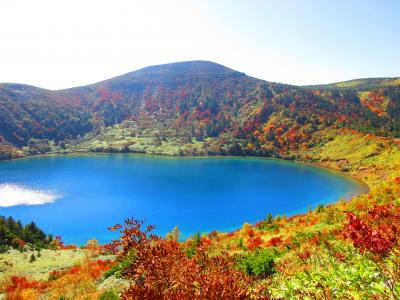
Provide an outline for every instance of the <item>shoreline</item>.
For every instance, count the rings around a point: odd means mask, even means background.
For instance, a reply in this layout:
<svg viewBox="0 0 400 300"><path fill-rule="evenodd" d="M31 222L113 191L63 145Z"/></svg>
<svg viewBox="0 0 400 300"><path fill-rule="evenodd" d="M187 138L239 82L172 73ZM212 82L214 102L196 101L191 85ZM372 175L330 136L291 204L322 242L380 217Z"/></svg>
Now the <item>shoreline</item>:
<svg viewBox="0 0 400 300"><path fill-rule="evenodd" d="M363 194L369 193L370 189L368 185L356 177L331 167L316 163L307 162L299 160L291 160L287 159L270 157L248 156L188 156L190 155L182 156L160 155L141 153L107 153L85 152L75 152L73 153L50 153L24 157L23 159L62 157L72 157L76 156L87 157L93 157L122 156L128 155L146 157L150 159L156 158L187 159L249 159L262 161L269 160L279 161L280 163L289 164L298 164L304 167L318 168L323 172L334 173L332 175L344 177L354 183L358 188L354 191L343 195L332 201L332 200L323 201L322 199L314 201L310 201L308 205L299 210L289 212L285 214L288 217L292 217L297 215L306 213L310 206L312 206L314 210L316 206L321 205L327 206L334 205L342 201L348 201ZM242 226L242 222L240 225L227 229L218 230L219 232L224 233L234 232ZM252 224L254 224L260 220L247 220ZM76 244L77 245L84 245L84 242ZM188 238L191 234L186 234Z"/></svg>
<svg viewBox="0 0 400 300"><path fill-rule="evenodd" d="M312 166L327 170L348 178L356 182L362 186L364 191L368 193L371 189L371 186L363 180L355 175L350 174L332 166L328 166L320 162L309 162L302 160L294 159L290 159L283 157L262 156L244 155L236 155L238 156L230 155L173 155L158 153L157 154L137 152L104 152L72 151L70 152L60 153L56 152L46 153L36 155L32 155L8 159L0 160L0 162L7 162L28 159L39 158L44 157L67 156L86 155L84 156L97 155L136 155L154 157L183 158L249 158L266 159L279 160L287 162L293 162L301 164L308 166Z"/></svg>

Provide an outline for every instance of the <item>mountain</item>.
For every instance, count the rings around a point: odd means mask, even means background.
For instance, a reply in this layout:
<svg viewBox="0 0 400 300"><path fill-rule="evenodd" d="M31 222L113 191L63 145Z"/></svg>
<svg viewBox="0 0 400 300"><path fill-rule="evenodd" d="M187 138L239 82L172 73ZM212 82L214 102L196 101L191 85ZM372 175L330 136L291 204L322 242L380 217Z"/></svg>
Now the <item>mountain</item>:
<svg viewBox="0 0 400 300"><path fill-rule="evenodd" d="M361 91L367 91L375 89L380 88L395 86L400 86L400 78L394 77L396 78L365 78L339 82L330 84L305 86L303 87L314 89L326 90L343 89L355 89Z"/></svg>
<svg viewBox="0 0 400 300"><path fill-rule="evenodd" d="M207 153L246 153L260 155L270 155L275 152L311 144L314 133L327 127L346 127L387 136L400 136L400 79L363 79L329 85L300 87L274 83L250 77L242 73L212 62L204 61L190 61L148 67L91 85L55 91L19 84L0 84L0 151L6 147L22 149L29 154L48 152L55 148L68 149L69 145L87 145L90 140L96 140L104 146L96 147L101 151L110 150L106 141L117 140L125 141L122 147L116 147L115 151L141 150L132 144L149 143L149 137L157 148L172 140L179 149L186 144L200 143Z"/></svg>
<svg viewBox="0 0 400 300"><path fill-rule="evenodd" d="M353 91L357 92L359 98L362 105L381 117L384 116L389 117L391 123L396 123L396 119L399 117L400 111L400 101L399 97L400 91L400 78L365 78L363 79L358 79L323 85L306 86L305 88L324 91L330 91L335 92L342 90ZM400 127L393 127L394 131L398 131Z"/></svg>

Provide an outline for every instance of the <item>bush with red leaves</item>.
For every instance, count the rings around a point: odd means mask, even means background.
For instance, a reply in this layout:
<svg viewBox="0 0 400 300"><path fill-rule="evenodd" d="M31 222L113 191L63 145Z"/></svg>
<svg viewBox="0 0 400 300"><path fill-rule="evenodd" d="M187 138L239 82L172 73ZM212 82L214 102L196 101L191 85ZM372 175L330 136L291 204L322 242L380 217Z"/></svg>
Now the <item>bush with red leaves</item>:
<svg viewBox="0 0 400 300"><path fill-rule="evenodd" d="M284 242L283 241L281 236L276 236L278 237L274 237L270 239L267 243L268 247L269 246L275 247L280 245Z"/></svg>
<svg viewBox="0 0 400 300"><path fill-rule="evenodd" d="M368 251L378 256L385 256L390 253L394 246L398 245L400 225L400 209L391 205L382 205L380 206L376 206L368 211L368 215L364 218L360 218L351 212L347 212L347 217L348 223L344 229L344 236L351 239L355 247L359 248L361 252Z"/></svg>
<svg viewBox="0 0 400 300"><path fill-rule="evenodd" d="M189 257L183 250L181 244L171 239L163 239L150 233L154 226L148 226L142 231L143 222L132 219L126 219L123 227L119 225L113 226L112 230L119 230L123 234L120 238L109 245L109 249L118 250L121 256L125 257L133 252L134 256L131 264L123 271L124 277L132 281L130 287L122 293L122 299L248 299L253 279L235 268L235 260L226 254L210 257L206 251L207 246L201 241L197 247L195 254ZM259 296L259 300L267 297Z"/></svg>
<svg viewBox="0 0 400 300"><path fill-rule="evenodd" d="M34 281L30 281L25 278L26 277L15 276L11 276L11 282L7 287L6 285L5 291L7 292L8 298L13 298L11 297L16 296L18 299L18 292L24 289L32 288L33 289L42 290L46 289L47 285L45 282Z"/></svg>
<svg viewBox="0 0 400 300"><path fill-rule="evenodd" d="M255 236L257 237L250 238L247 244L247 248L251 251L255 249L256 248L260 247L262 245L263 241L260 236Z"/></svg>
<svg viewBox="0 0 400 300"><path fill-rule="evenodd" d="M361 218L350 212L347 213L348 223L344 229L344 236L351 239L355 247L359 248L361 252L366 252L372 254L371 258L377 264L379 272L385 282L385 287L390 293L391 299L400 299L400 295L398 287L398 283L400 280L400 274L399 270L400 262L399 232L400 228L400 208L393 205L381 205L369 210L366 217Z"/></svg>

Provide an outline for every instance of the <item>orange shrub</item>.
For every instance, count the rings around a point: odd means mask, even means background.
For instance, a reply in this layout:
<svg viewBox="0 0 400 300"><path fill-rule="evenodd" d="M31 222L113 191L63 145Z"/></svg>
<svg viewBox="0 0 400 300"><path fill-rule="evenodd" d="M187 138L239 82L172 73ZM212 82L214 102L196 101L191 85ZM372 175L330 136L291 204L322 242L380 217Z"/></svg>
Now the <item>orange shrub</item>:
<svg viewBox="0 0 400 300"><path fill-rule="evenodd" d="M29 281L24 277L15 276L11 276L11 282L7 285L5 289L7 297L6 299L9 300L16 300L31 299L25 296L30 295L37 294L32 292L28 293L24 293L24 290L32 290L41 292L47 288L47 284L45 282L33 281Z"/></svg>
<svg viewBox="0 0 400 300"><path fill-rule="evenodd" d="M201 239L193 254L187 255L183 250L178 242L168 239L163 239L152 234L153 226L148 226L142 230L144 222L131 219L125 221L124 227L117 225L113 229L120 229L122 235L120 239L113 242L110 248L119 249L123 258L134 250L135 258L130 265L124 271L125 277L132 281L131 285L122 295L122 299L243 299L248 299L249 294L253 279L235 268L235 259L225 254L211 257L206 253L207 247Z"/></svg>
<svg viewBox="0 0 400 300"><path fill-rule="evenodd" d="M247 244L247 248L251 251L258 247L262 245L263 241L260 236L257 236L249 239Z"/></svg>

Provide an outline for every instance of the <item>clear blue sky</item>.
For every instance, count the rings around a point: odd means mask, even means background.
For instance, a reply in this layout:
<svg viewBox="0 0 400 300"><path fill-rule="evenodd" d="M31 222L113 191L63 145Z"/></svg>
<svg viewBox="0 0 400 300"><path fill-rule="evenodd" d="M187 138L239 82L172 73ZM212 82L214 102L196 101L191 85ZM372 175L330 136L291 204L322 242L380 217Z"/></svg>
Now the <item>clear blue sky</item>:
<svg viewBox="0 0 400 300"><path fill-rule="evenodd" d="M62 88L91 83L150 65L177 61L201 59L214 61L262 79L295 84L326 83L363 77L400 76L400 0L279 0L272 1L264 0L148 0L144 1L132 0L107 1L49 0L5 0L0 3L0 34L2 43L0 49L0 82L22 82L53 89Z"/></svg>

